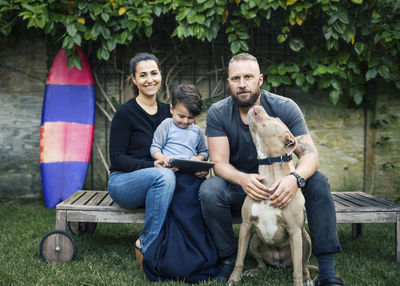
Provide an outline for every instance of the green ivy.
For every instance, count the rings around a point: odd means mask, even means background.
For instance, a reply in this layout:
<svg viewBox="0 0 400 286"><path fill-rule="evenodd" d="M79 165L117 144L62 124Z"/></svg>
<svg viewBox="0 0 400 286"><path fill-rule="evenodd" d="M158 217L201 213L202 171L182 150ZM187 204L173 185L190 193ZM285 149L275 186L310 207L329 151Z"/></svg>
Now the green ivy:
<svg viewBox="0 0 400 286"><path fill-rule="evenodd" d="M336 104L343 95L349 95L357 105L362 103L366 93L365 89L366 83L379 78L400 88L400 2L396 0L353 0L349 1L331 0L157 0L150 1L136 0L0 0L0 32L3 41L11 36L16 25L24 25L29 29L39 30L50 37L59 40L69 56L68 65L80 68L81 62L74 52L75 45L81 46L87 43L95 43L97 58L108 61L112 52L120 45L130 45L138 38L152 36L157 18L168 17L173 27L172 35L182 40L190 38L211 42L218 37L225 37L229 45L232 54L249 51L252 43L251 31L257 28L272 27L279 32L276 36L276 44L289 49L284 58L275 59L265 72L265 87L275 88L287 85L296 85L306 90L312 87L327 90L332 104Z"/></svg>

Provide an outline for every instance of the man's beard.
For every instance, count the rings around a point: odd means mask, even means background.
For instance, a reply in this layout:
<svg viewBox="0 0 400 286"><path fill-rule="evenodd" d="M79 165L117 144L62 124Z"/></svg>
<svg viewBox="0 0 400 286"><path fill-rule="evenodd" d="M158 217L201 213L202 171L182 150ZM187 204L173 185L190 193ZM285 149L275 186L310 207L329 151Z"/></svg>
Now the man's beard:
<svg viewBox="0 0 400 286"><path fill-rule="evenodd" d="M239 107L243 108L252 107L257 100L260 94L260 90L258 89L256 92L252 93L251 93L250 97L245 100L241 100L237 94L233 94L232 92L232 97L234 101Z"/></svg>

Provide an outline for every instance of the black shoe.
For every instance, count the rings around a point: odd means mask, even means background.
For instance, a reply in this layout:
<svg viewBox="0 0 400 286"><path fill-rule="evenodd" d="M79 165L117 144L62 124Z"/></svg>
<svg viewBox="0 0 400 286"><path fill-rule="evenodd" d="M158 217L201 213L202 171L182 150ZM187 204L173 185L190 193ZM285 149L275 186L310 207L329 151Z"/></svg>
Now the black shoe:
<svg viewBox="0 0 400 286"><path fill-rule="evenodd" d="M317 278L314 284L314 286L338 286L343 285L342 279L340 277L336 276L336 277L319 280L319 278Z"/></svg>
<svg viewBox="0 0 400 286"><path fill-rule="evenodd" d="M234 268L235 263L236 259L236 254L225 259L220 262L220 266L219 268L220 272L219 273L214 279L219 282L227 282Z"/></svg>

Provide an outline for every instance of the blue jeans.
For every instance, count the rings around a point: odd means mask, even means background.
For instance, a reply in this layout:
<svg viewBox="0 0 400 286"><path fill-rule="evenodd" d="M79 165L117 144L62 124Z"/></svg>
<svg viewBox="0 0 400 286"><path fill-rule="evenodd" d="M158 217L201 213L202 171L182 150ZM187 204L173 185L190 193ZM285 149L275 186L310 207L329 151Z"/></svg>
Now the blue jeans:
<svg viewBox="0 0 400 286"><path fill-rule="evenodd" d="M174 193L176 181L174 172L166 168L154 167L137 170L132 172L113 172L110 176L108 183L108 192L115 202L123 208L132 209L140 207L145 207L145 219L143 232L140 238L143 253L157 236L163 224Z"/></svg>
<svg viewBox="0 0 400 286"><path fill-rule="evenodd" d="M213 176L203 182L199 189L199 197L201 205L202 214L206 224L212 234L218 250L218 256L222 258L231 256L237 252L237 243L232 226L232 214L240 215L242 205L246 196L242 188L238 185L234 185L217 176ZM330 192L330 187L325 176L317 172L307 180L306 185L302 190L306 202L305 204L312 243L313 254L315 255L336 253L341 251L336 224L336 216L332 196Z"/></svg>

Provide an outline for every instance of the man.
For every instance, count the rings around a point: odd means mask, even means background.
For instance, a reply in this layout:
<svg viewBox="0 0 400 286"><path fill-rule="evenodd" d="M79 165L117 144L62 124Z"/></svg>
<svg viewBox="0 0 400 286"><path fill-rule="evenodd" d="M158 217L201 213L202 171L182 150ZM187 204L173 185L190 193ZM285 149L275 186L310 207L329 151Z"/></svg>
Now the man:
<svg viewBox="0 0 400 286"><path fill-rule="evenodd" d="M302 179L306 179L306 184L302 187L312 241L313 254L317 256L320 272L316 285L342 285L342 280L335 274L333 254L341 251L336 225L336 215L329 185L326 178L317 171L319 165L317 150L309 133L303 116L300 109L292 100L260 89L263 82L263 78L256 58L250 54L244 53L235 56L230 60L228 70L228 82L231 93L231 97L226 98L212 105L208 112L206 124L206 133L211 161L215 162L214 169L215 175L206 180L199 189L199 195L203 217L214 238L218 251L220 266L220 273L216 279L223 281L227 281L233 269L236 258L237 245L232 226L232 213L239 213L246 194L256 200L269 200L271 205L282 208L289 204L299 186L302 186ZM262 105L270 116L280 118L288 127L299 143L294 153L299 158L295 171L299 176L289 175L284 177L268 188L262 184L263 177L258 174L258 161L255 147L252 140L248 125L247 111L254 105Z"/></svg>

